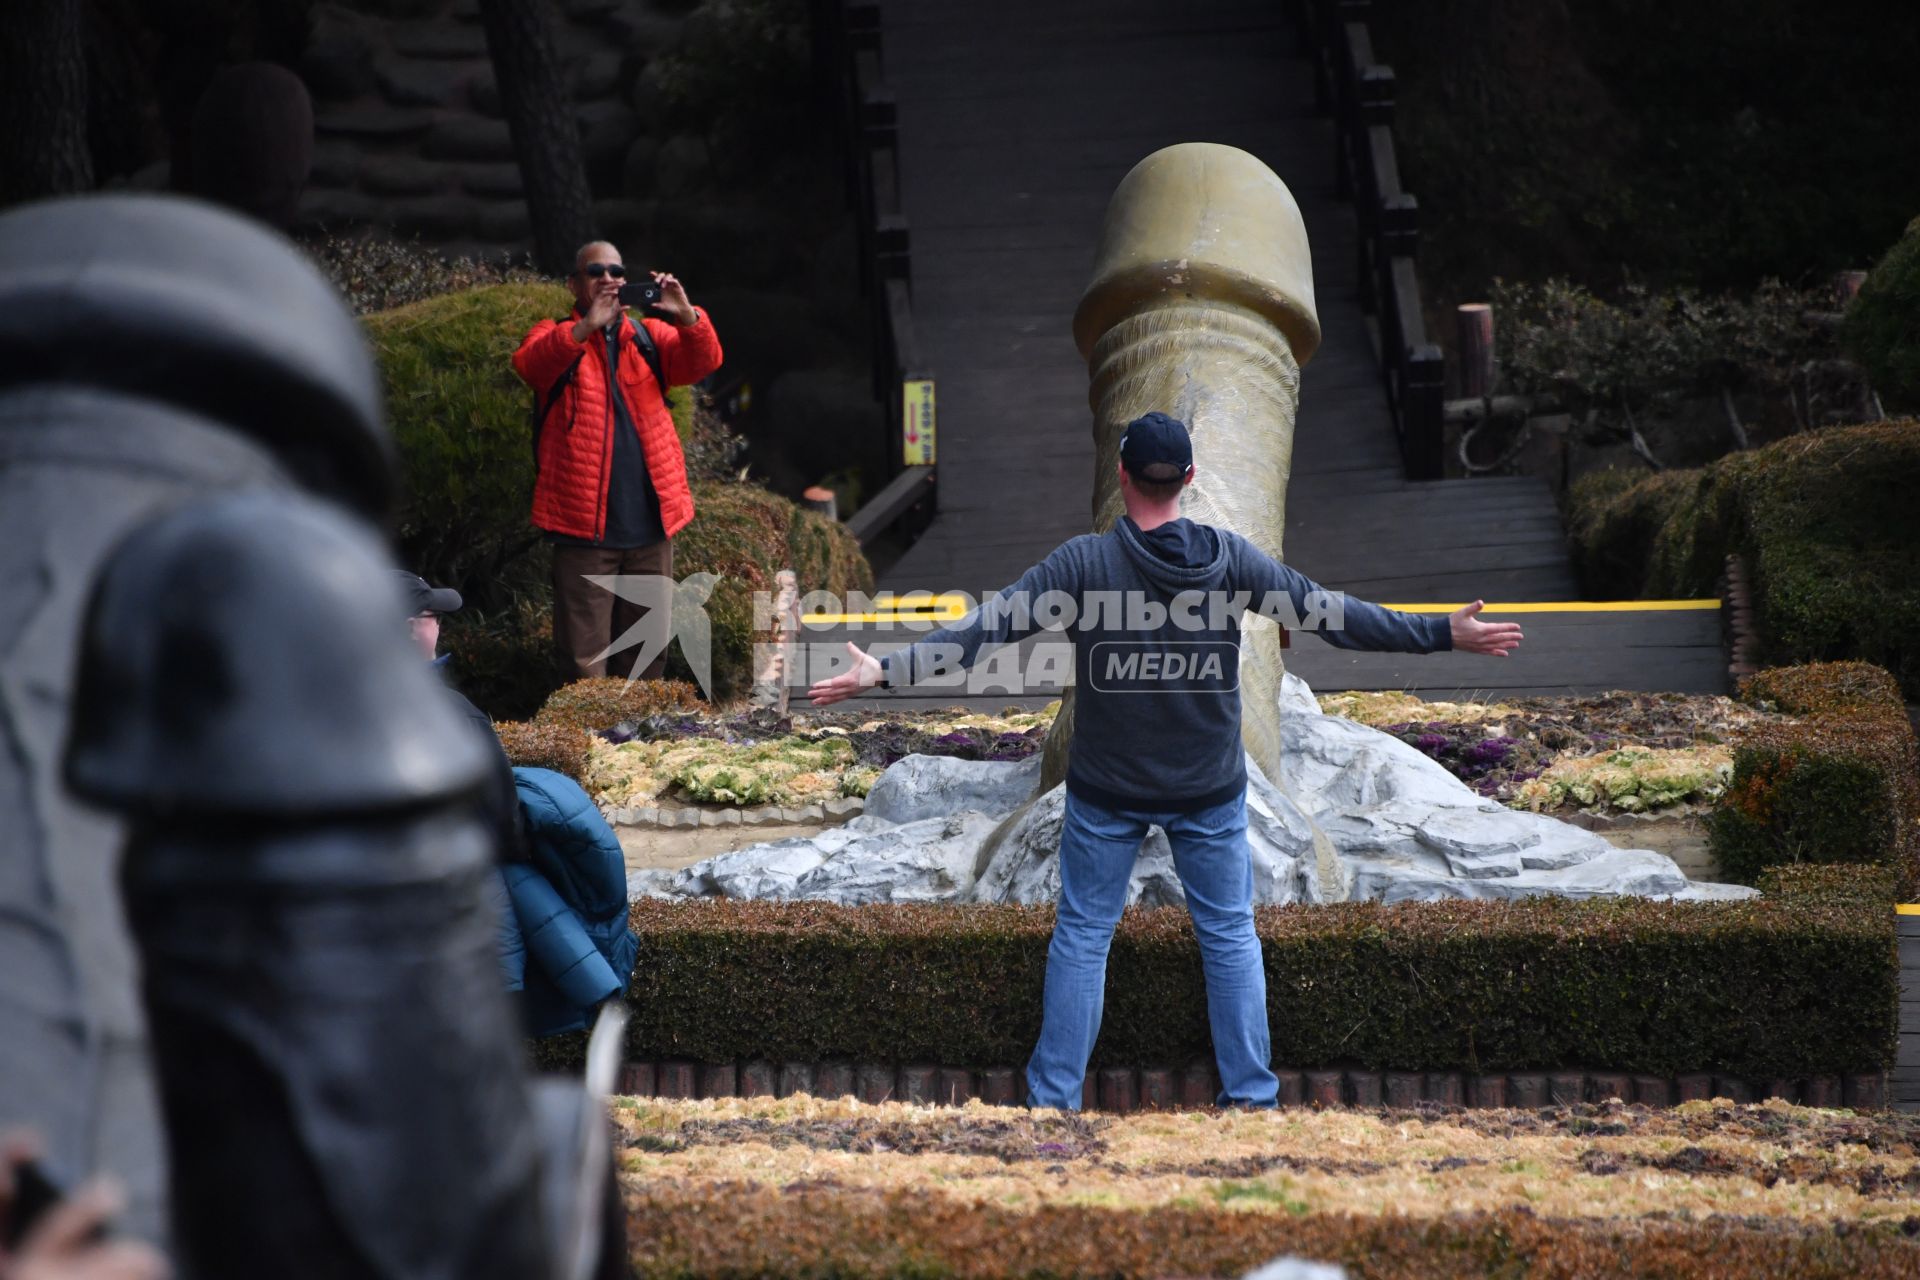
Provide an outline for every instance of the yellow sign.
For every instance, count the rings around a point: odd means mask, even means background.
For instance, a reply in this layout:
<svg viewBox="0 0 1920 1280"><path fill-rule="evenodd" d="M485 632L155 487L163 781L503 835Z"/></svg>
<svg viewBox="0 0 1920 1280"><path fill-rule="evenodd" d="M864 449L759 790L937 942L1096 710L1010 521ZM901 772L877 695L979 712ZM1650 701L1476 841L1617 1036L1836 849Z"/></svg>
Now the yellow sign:
<svg viewBox="0 0 1920 1280"><path fill-rule="evenodd" d="M936 456L935 442L936 432L935 387L933 379L904 381L903 386L903 442L904 464L908 466L934 465Z"/></svg>

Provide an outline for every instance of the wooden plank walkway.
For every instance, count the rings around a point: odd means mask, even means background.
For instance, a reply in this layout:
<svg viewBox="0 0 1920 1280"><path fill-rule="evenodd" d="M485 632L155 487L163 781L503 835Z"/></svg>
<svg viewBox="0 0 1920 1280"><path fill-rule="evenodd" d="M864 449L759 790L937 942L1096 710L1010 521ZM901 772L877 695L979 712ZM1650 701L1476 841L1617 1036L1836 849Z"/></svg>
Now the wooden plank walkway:
<svg viewBox="0 0 1920 1280"><path fill-rule="evenodd" d="M925 358L938 383L940 516L882 579L885 589L994 591L1091 522L1093 453L1085 367L1070 337L1070 317L1089 275L1105 205L1122 176L1147 153L1181 141L1216 141L1252 151L1287 182L1302 209L1311 242L1324 345L1305 369L1284 540L1288 563L1323 584L1374 601L1411 602L1576 600L1557 509L1543 482L1529 478L1409 483L1403 475L1371 336L1354 281L1356 226L1351 208L1334 197L1332 123L1314 114L1311 71L1277 0L895 0L883 7L885 77L897 95L904 207L912 229L915 322ZM1727 681L1717 612L1658 617L1624 614L1521 618L1529 638L1513 659L1353 654L1302 637L1289 652L1289 665L1318 688L1410 688L1443 696L1474 691L1559 692L1620 688L1724 691Z"/></svg>

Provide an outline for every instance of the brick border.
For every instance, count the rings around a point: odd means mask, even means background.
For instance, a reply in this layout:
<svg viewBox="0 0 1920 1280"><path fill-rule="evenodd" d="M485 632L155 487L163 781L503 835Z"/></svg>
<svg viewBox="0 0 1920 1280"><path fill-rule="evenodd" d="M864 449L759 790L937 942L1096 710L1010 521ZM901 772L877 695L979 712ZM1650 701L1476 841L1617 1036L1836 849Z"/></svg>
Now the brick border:
<svg viewBox="0 0 1920 1280"><path fill-rule="evenodd" d="M1760 669L1761 639L1757 630L1750 585L1751 577L1741 556L1735 553L1726 556L1724 577L1725 627L1730 659L1728 669L1730 682L1737 686L1740 679L1754 674Z"/></svg>
<svg viewBox="0 0 1920 1280"><path fill-rule="evenodd" d="M836 799L797 806L766 805L749 808L688 805L673 807L628 807L602 810L609 823L617 827L647 827L667 830L735 826L751 827L784 824L841 824L864 812L864 798L842 797Z"/></svg>
<svg viewBox="0 0 1920 1280"><path fill-rule="evenodd" d="M1304 1070L1277 1068L1281 1106L1409 1107L1414 1105L1539 1108L1609 1100L1659 1107L1722 1096L1740 1104L1775 1098L1816 1107L1876 1110L1890 1106L1886 1072L1832 1074L1758 1081L1701 1072L1670 1077L1576 1070L1482 1074L1338 1069ZM763 1059L723 1065L670 1060L627 1062L618 1084L622 1095L673 1099L775 1096L853 1097L868 1103L899 1101L925 1105L960 1104L975 1098L989 1105L1018 1106L1024 1090L1021 1070L1007 1066L977 1070L924 1064L853 1063L845 1060L775 1063ZM1116 1113L1212 1107L1219 1081L1210 1063L1182 1067L1102 1068L1089 1072L1083 1092L1082 1109Z"/></svg>

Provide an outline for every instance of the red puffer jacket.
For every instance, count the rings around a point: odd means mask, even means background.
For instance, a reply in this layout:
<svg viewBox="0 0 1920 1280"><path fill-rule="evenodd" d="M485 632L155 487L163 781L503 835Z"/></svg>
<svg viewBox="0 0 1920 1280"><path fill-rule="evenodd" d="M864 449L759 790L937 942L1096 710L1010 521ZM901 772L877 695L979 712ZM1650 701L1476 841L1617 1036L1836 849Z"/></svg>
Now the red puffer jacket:
<svg viewBox="0 0 1920 1280"><path fill-rule="evenodd" d="M580 363L561 394L547 407L538 447L538 470L530 519L537 528L567 536L596 540L604 536L616 417L607 395L608 375L604 342L595 334L585 344L573 341L572 326L580 318L577 311L565 321L542 320L526 335L512 359L517 374L544 398L572 364ZM630 417L636 427L667 535L674 535L692 520L694 509L681 446L663 395L628 325L621 326L617 379ZM653 318L635 318L653 337L667 381L674 386L694 384L721 366L722 350L705 308L698 308L696 323L683 328Z"/></svg>

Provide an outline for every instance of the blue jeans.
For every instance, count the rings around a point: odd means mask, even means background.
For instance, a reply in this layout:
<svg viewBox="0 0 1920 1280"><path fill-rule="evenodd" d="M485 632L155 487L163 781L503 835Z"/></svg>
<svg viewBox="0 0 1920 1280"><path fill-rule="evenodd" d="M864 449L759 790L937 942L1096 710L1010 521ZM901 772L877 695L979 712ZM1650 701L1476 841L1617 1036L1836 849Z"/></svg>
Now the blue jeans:
<svg viewBox="0 0 1920 1280"><path fill-rule="evenodd" d="M1068 794L1060 849L1061 897L1045 975L1043 1027L1026 1075L1029 1106L1074 1110L1081 1104L1085 1072L1101 1023L1109 942L1124 908L1137 850L1150 825L1166 831L1201 950L1211 1030L1222 1086L1219 1104L1271 1108L1277 1100L1277 1079L1270 1069L1270 1044L1263 961L1252 917L1252 870L1246 840L1245 794L1219 806L1191 813L1109 810Z"/></svg>

